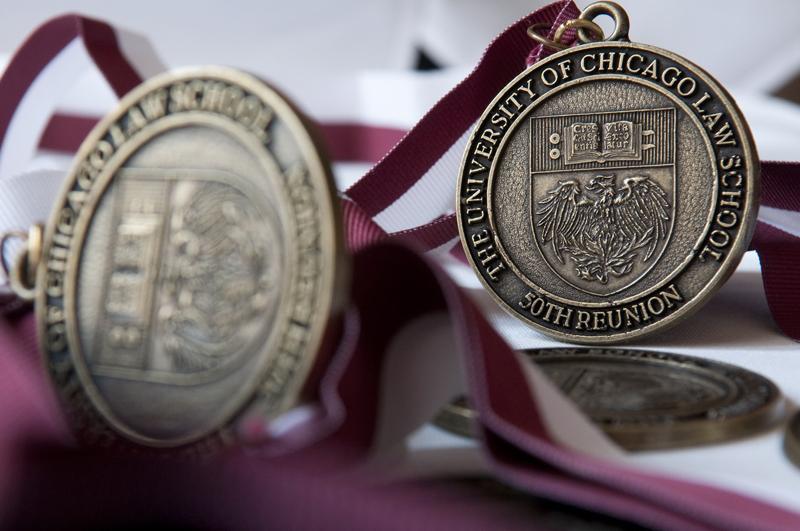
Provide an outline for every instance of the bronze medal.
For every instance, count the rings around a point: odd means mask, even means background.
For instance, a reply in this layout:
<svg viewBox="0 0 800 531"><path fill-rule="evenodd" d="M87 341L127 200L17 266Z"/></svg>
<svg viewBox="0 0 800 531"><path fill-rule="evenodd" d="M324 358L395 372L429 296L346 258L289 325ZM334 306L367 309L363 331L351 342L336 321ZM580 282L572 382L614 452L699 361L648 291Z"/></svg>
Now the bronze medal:
<svg viewBox="0 0 800 531"><path fill-rule="evenodd" d="M592 17L605 13L614 16L618 28L608 41L582 43L549 56L519 75L497 96L479 120L469 140L460 171L456 206L461 241L471 264L485 286L504 309L547 335L577 343L613 343L646 336L675 324L701 306L733 272L749 244L756 222L759 188L759 163L748 126L732 98L711 76L682 57L651 46L627 42L627 17L617 4L604 2L588 7L574 26L584 35Z"/></svg>
<svg viewBox="0 0 800 531"><path fill-rule="evenodd" d="M618 444L627 450L649 450L681 447L718 442L754 434L772 426L782 416L783 404L779 390L771 381L757 374L732 365L692 357L660 352L620 349L546 349L524 351L527 357L534 363L595 423ZM434 423L447 430L462 435L471 435L474 414L464 398L459 398L440 413Z"/></svg>
<svg viewBox="0 0 800 531"><path fill-rule="evenodd" d="M800 468L800 413L795 413L790 419L785 429L783 449L788 458L796 467Z"/></svg>
<svg viewBox="0 0 800 531"><path fill-rule="evenodd" d="M135 89L95 128L81 146L46 229L41 252L29 243L19 267L34 265L36 309L45 364L80 438L92 444L211 449L234 437L233 422L249 413L272 419L298 402L331 315L342 304L343 238L330 171L302 117L279 93L252 76L225 68L206 68L158 76Z"/></svg>

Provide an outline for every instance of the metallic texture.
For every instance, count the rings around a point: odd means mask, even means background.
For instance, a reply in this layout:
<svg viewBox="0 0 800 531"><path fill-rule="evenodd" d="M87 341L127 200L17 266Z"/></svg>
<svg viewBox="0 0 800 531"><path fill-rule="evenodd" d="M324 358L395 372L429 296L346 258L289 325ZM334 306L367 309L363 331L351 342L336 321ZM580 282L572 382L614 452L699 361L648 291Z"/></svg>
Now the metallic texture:
<svg viewBox="0 0 800 531"><path fill-rule="evenodd" d="M647 336L680 322L707 301L735 269L751 239L757 215L759 188L759 163L749 129L732 99L710 76L681 57L653 47L625 42L600 42L576 46L553 55L529 68L504 88L479 119L466 148L459 177L456 208L461 241L469 261L488 291L505 310L541 331L561 340L595 345L617 343Z"/></svg>
<svg viewBox="0 0 800 531"><path fill-rule="evenodd" d="M601 1L590 4L582 11L577 20L590 21L601 15L608 15L613 19L615 26L614 30L607 40L612 41L629 41L628 31L630 26L628 14L619 4L609 1ZM577 32L579 40L584 43L592 42L594 35L589 35L586 30L591 28L583 27L579 27Z"/></svg>
<svg viewBox="0 0 800 531"><path fill-rule="evenodd" d="M549 49L557 51L566 49L568 45L561 42L565 34L568 30L577 29L587 30L591 35L591 42L602 41L605 37L602 28L591 20L578 18L569 20L561 24L554 33L553 39L550 39L540 33L541 30L550 30L550 25L546 23L537 23L532 25L527 28L527 33L530 38Z"/></svg>
<svg viewBox="0 0 800 531"><path fill-rule="evenodd" d="M567 31L573 29L580 29L587 30L590 35L589 42L601 41L605 39L604 33L601 27L590 20L581 18L577 19L572 19L565 22L558 27L554 33L553 40L555 42L561 42L562 39Z"/></svg>
<svg viewBox="0 0 800 531"><path fill-rule="evenodd" d="M631 450L648 450L683 447L718 442L754 434L773 426L783 415L783 402L778 388L769 380L755 373L727 364L681 355L649 351L618 349L546 349L524 351L527 356L594 422L622 447ZM459 398L440 413L434 423L449 431L470 436L475 415L464 398Z"/></svg>
<svg viewBox="0 0 800 531"><path fill-rule="evenodd" d="M11 289L18 298L23 301L32 301L35 297L35 279L37 269L41 261L43 241L43 227L39 224L34 224L29 229L27 233L19 231L11 231L0 236L0 268ZM15 258L12 267L7 262L6 244L12 239L19 239L23 241L23 246Z"/></svg>
<svg viewBox="0 0 800 531"><path fill-rule="evenodd" d="M134 89L82 144L46 229L42 264L37 275L37 314L45 364L73 421L78 436L89 443L114 446L134 444L206 452L235 437L235 421L246 417L273 418L301 401L301 391L314 364L328 321L343 303L343 237L328 163L320 154L305 121L283 97L255 77L229 69L205 68L161 75Z"/></svg>
<svg viewBox="0 0 800 531"><path fill-rule="evenodd" d="M10 283L14 266L14 264L9 263L8 252L8 244L13 240L20 240L25 241L27 237L27 233L19 230L12 230L0 234L0 273L2 273L3 279L3 283Z"/></svg>
<svg viewBox="0 0 800 531"><path fill-rule="evenodd" d="M550 30L550 26L545 23L533 24L527 28L527 33L530 38L547 48L554 51L560 51L565 49L569 46L561 41L568 30L577 30L577 40L582 43L596 42L604 40L617 41L628 41L629 21L628 15L621 6L613 2L602 1L591 4L584 9L577 19L570 19L560 25L555 31L552 40L539 32L543 30ZM606 39L604 32L600 26L592 20L601 15L608 15L614 20L615 28L611 35Z"/></svg>
<svg viewBox="0 0 800 531"><path fill-rule="evenodd" d="M783 445L784 451L789 460L800 469L800 412L796 412L790 419L786 426Z"/></svg>
<svg viewBox="0 0 800 531"><path fill-rule="evenodd" d="M541 30L549 31L550 27L549 23L537 23L527 27L527 35L536 42L552 50L560 51L566 49L568 45L561 43L560 40L550 39L546 36L539 33Z"/></svg>

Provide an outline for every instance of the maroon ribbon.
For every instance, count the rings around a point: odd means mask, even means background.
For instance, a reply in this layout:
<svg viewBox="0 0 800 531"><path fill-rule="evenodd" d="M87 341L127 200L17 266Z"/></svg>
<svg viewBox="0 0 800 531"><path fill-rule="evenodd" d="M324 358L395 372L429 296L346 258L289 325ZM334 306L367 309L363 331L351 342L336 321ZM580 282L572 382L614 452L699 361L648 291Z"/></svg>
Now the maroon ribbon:
<svg viewBox="0 0 800 531"><path fill-rule="evenodd" d="M750 247L758 253L761 264L762 277L768 305L773 318L783 333L796 341L800 340L800 319L797 312L800 304L800 239L766 223L759 221ZM761 167L762 192L761 197L761 205L800 213L800 164L792 162L762 162Z"/></svg>
<svg viewBox="0 0 800 531"><path fill-rule="evenodd" d="M0 142L1 145L15 110L40 71L37 67L48 63L73 39L80 36L86 45L87 50L111 85L117 96L121 97L142 82L141 76L125 61L118 60L123 56L112 27L103 22L73 15L66 15L53 19L39 28L30 35L14 55L12 60L7 66L0 81Z"/></svg>

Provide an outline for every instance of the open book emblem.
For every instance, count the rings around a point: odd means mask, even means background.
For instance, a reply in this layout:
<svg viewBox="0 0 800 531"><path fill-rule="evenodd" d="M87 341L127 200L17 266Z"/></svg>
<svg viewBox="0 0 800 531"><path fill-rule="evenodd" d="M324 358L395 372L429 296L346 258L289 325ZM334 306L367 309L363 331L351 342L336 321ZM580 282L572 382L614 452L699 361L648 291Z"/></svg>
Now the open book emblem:
<svg viewBox="0 0 800 531"><path fill-rule="evenodd" d="M603 163L615 160L641 160L643 151L655 148L654 143L644 143L643 138L653 139L655 132L651 130L642 131L642 125L625 119L601 124L594 122L582 122L574 123L564 128L565 150L565 164L575 164L589 162Z"/></svg>
<svg viewBox="0 0 800 531"><path fill-rule="evenodd" d="M537 247L549 267L568 284L586 293L605 296L622 291L642 279L658 262L671 236L676 209L675 158L675 109L649 109L631 111L538 117L531 118L531 221Z"/></svg>

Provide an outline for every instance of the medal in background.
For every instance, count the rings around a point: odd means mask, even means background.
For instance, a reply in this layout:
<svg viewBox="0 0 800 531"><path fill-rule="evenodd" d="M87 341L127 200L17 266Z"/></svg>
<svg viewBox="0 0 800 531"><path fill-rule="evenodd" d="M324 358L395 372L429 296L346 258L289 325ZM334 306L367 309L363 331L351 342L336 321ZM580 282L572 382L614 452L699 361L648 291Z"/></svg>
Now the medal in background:
<svg viewBox="0 0 800 531"><path fill-rule="evenodd" d="M629 451L657 450L716 443L757 434L773 427L783 416L783 400L779 390L771 381L753 372L728 364L669 353L627 349L564 349L523 350L521 354L528 363L533 363L600 428L619 445ZM443 409L434 422L441 428L460 435L472 436L475 414L468 405L468 399L461 397Z"/></svg>

